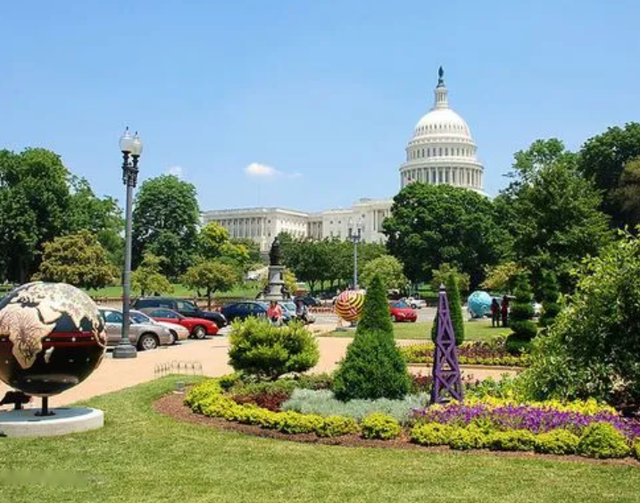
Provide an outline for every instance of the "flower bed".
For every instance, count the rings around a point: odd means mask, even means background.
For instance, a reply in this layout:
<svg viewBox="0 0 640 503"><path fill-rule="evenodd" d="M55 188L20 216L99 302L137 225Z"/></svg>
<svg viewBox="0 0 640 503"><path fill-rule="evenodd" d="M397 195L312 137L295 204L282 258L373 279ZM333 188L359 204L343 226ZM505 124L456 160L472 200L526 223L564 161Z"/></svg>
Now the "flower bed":
<svg viewBox="0 0 640 503"><path fill-rule="evenodd" d="M506 366L527 367L529 364L529 358L527 354L516 356L511 354L506 350L505 339L500 338L487 342L481 341L467 342L462 344L457 348L458 360L461 365L475 365ZM433 360L435 347L433 343L420 344L405 346L400 349L402 354L408 363L417 363L432 364Z"/></svg>
<svg viewBox="0 0 640 503"><path fill-rule="evenodd" d="M294 435L311 433L321 437L334 437L359 434L362 438L387 440L396 438L426 446L445 445L457 450L482 449L517 451L531 451L554 454L576 454L587 457L602 458L640 457L640 421L621 418L611 407L599 405L594 401L568 403L550 402L519 404L510 400L491 398L431 407L414 411L414 417L404 428L394 417L378 412L368 414L359 421L339 415L305 414L293 411L272 411L258 406L253 403L239 404L226 394L219 380L211 380L192 388L184 402L197 413Z"/></svg>

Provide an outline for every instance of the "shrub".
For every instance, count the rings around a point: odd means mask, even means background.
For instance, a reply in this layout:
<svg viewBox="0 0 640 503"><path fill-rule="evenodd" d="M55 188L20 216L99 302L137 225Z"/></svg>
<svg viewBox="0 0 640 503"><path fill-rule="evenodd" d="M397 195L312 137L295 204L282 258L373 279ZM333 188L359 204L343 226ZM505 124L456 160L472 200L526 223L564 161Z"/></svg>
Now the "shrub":
<svg viewBox="0 0 640 503"><path fill-rule="evenodd" d="M471 425L464 428L454 428L451 433L449 439L449 446L453 449L459 450L480 449L485 448L487 444L487 435L482 429L473 425Z"/></svg>
<svg viewBox="0 0 640 503"><path fill-rule="evenodd" d="M242 375L238 373L234 373L232 374L228 374L218 378L218 382L220 386L225 392L227 391L240 382L242 382Z"/></svg>
<svg viewBox="0 0 640 503"><path fill-rule="evenodd" d="M358 424L352 418L337 416L328 416L316 427L316 434L321 437L333 437L356 433L360 431Z"/></svg>
<svg viewBox="0 0 640 503"><path fill-rule="evenodd" d="M537 334L537 327L531 320L534 314L533 303L533 298L530 286L526 276L522 275L519 279L515 292L515 299L511 308L509 316L509 326L516 336L515 339L522 341L531 341Z"/></svg>
<svg viewBox="0 0 640 503"><path fill-rule="evenodd" d="M402 400L392 400L383 398L374 400L352 400L345 402L336 399L330 390L312 390L296 389L289 400L282 404L281 410L291 410L303 413L314 413L325 417L335 415L352 418L356 421L360 421L370 414L378 412L383 413L392 417L402 424L406 424L412 414L413 410L425 407L430 396L426 393L405 396Z"/></svg>
<svg viewBox="0 0 640 503"><path fill-rule="evenodd" d="M634 440L634 441L632 445L632 454L636 459L640 460L640 437L639 437Z"/></svg>
<svg viewBox="0 0 640 503"><path fill-rule="evenodd" d="M523 339L522 334L514 332L508 335L505 342L505 347L508 352L513 355L521 355L530 352L531 348L531 340L529 337L530 334L525 335ZM534 327L533 322L526 322L531 323Z"/></svg>
<svg viewBox="0 0 640 503"><path fill-rule="evenodd" d="M311 433L315 431L319 426L323 424L324 419L321 416L309 414L301 414L291 411L278 413L275 422L275 429L284 433L292 434Z"/></svg>
<svg viewBox="0 0 640 503"><path fill-rule="evenodd" d="M508 430L510 431L495 432L488 436L487 443L489 448L493 450L512 451L533 451L536 444L536 436L528 430Z"/></svg>
<svg viewBox="0 0 640 503"><path fill-rule="evenodd" d="M366 439L378 439L387 440L392 439L400 435L402 428L398 421L391 417L380 413L374 413L364 418L361 424L362 437Z"/></svg>
<svg viewBox="0 0 640 503"><path fill-rule="evenodd" d="M559 296L559 286L555 274L550 271L545 271L543 274L541 287L542 293L542 312L538 322L541 327L547 327L551 325L559 313L561 309L558 302Z"/></svg>
<svg viewBox="0 0 640 503"><path fill-rule="evenodd" d="M333 385L334 378L333 374L329 373L322 373L320 374L305 374L298 376L296 380L297 386L299 388L315 390L327 389L331 389Z"/></svg>
<svg viewBox="0 0 640 503"><path fill-rule="evenodd" d="M576 452L580 438L570 431L562 429L557 429L537 435L536 442L534 448L536 452L541 453L561 455L572 454Z"/></svg>
<svg viewBox="0 0 640 503"><path fill-rule="evenodd" d="M464 341L465 336L464 331L464 320L462 310L462 306L457 278L457 271L454 271L447 276L445 285L449 304L450 315L455 337L456 345L460 346ZM432 339L435 343L439 322L439 315L437 309L432 327Z"/></svg>
<svg viewBox="0 0 640 503"><path fill-rule="evenodd" d="M302 324L294 322L286 326L274 326L267 320L259 320L255 318L249 318L245 322L234 322L230 336L229 362L235 370L243 372L263 378L275 379L281 375L292 372L303 372L311 368L318 362L319 354L317 342L313 336Z"/></svg>
<svg viewBox="0 0 640 503"><path fill-rule="evenodd" d="M630 450L625 437L621 432L612 425L608 423L597 422L591 424L584 429L577 447L578 454L588 457L607 459L605 458L622 458L628 455Z"/></svg>
<svg viewBox="0 0 640 503"><path fill-rule="evenodd" d="M413 427L410 433L411 441L418 444L428 446L447 445L453 432L454 428L450 426L437 423L421 423Z"/></svg>
<svg viewBox="0 0 640 503"><path fill-rule="evenodd" d="M355 337L348 349L346 356L336 373L333 388L336 397L341 400L389 398L390 399L400 399L408 393L410 384L405 361L395 344L387 299L385 289L379 277L374 276L365 298L362 318L358 325Z"/></svg>

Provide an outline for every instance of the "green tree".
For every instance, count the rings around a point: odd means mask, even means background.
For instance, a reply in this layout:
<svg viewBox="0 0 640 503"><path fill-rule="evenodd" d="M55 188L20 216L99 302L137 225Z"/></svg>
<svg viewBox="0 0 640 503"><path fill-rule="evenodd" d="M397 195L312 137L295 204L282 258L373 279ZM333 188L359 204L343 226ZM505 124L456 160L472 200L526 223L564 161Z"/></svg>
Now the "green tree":
<svg viewBox="0 0 640 503"><path fill-rule="evenodd" d="M198 238L198 245L197 252L199 256L206 260L217 260L238 269L239 272L246 272L251 263L251 257L246 247L241 244L235 244L229 237L228 230L216 222L210 222L201 229Z"/></svg>
<svg viewBox="0 0 640 503"><path fill-rule="evenodd" d="M403 266L396 258L389 255L382 256L368 261L363 268L359 280L364 287L368 288L372 281L374 276L379 275L387 290L392 289L396 289L401 290L407 287L408 281L403 272Z"/></svg>
<svg viewBox="0 0 640 503"><path fill-rule="evenodd" d="M563 308L547 332L534 341L532 365L522 378L522 385L531 399L559 398L564 400L593 398L617 405L625 405L636 411L640 404L640 363L638 359L640 352L640 240L629 233L620 231L620 238L603 249L599 256L587 259L579 271L575 292L563 300Z"/></svg>
<svg viewBox="0 0 640 503"><path fill-rule="evenodd" d="M557 275L562 290L567 291L573 286L572 271L586 255L597 254L600 248L611 239L607 217L598 209L601 199L598 192L590 181L582 177L576 166L577 156L565 150L561 141L554 139L535 141L529 149L515 154L514 171L510 174L514 181L495 200L502 221L513 237L512 247L515 261L531 272L531 281L538 292L544 270L551 270Z"/></svg>
<svg viewBox="0 0 640 503"><path fill-rule="evenodd" d="M133 217L133 263L139 265L146 251L167 258L163 265L163 274L175 279L186 270L192 262L197 246L197 227L200 219L195 186L170 175L164 175L144 181L136 196Z"/></svg>
<svg viewBox="0 0 640 503"><path fill-rule="evenodd" d="M213 294L217 291L228 291L236 284L238 280L235 269L227 264L210 260L203 260L190 267L184 275L182 281L188 287L197 290L204 290L208 303L208 309L211 309L211 303Z"/></svg>
<svg viewBox="0 0 640 503"><path fill-rule="evenodd" d="M379 276L374 276L367 291L362 316L359 322L353 342L348 348L346 356L336 372L333 389L337 398L345 401L353 399L375 399L380 398L399 399L404 397L409 390L410 383L405 362L395 343L385 287Z"/></svg>
<svg viewBox="0 0 640 503"><path fill-rule="evenodd" d="M550 271L546 271L543 273L542 286L542 313L539 320L539 325L542 327L547 327L551 325L561 310L559 303L559 295L560 295L558 283L554 273Z"/></svg>
<svg viewBox="0 0 640 503"><path fill-rule="evenodd" d="M640 156L640 123L632 122L627 124L624 128L612 127L603 133L587 140L580 150L579 169L586 177L593 180L597 188L603 191L604 196L601 208L612 217L612 223L619 227L633 223L628 212L624 209L623 204L617 194L623 171L627 163Z"/></svg>
<svg viewBox="0 0 640 503"><path fill-rule="evenodd" d="M69 188L68 181L69 173L58 155L45 149L31 148L17 154L7 150L0 150L0 263L3 267L0 277L15 282L23 283L38 270L43 244L61 235L65 229L65 220L69 206Z"/></svg>
<svg viewBox="0 0 640 503"><path fill-rule="evenodd" d="M519 275L527 272L523 267L512 261L508 261L492 266L487 267L486 272L486 279L481 283L480 287L491 291L508 293L512 292L515 287L515 283Z"/></svg>
<svg viewBox="0 0 640 503"><path fill-rule="evenodd" d="M527 279L526 275L521 275L517 280L515 292L515 299L510 309L509 318L509 326L513 332L507 337L507 347L511 352L518 353L528 349L532 340L537 335L537 328L535 323L531 321L534 315L533 298L530 285Z"/></svg>
<svg viewBox="0 0 640 503"><path fill-rule="evenodd" d="M640 223L640 157L626 163L625 167L620 177L618 189L613 192L613 197L619 206L621 215L624 217L624 222L634 228Z"/></svg>
<svg viewBox="0 0 640 503"><path fill-rule="evenodd" d="M132 289L139 292L142 297L148 294L158 295L173 292L173 287L170 281L161 273L163 260L167 260L163 257L159 257L147 251L143 257L142 261L135 271L133 271L131 279Z"/></svg>
<svg viewBox="0 0 640 503"><path fill-rule="evenodd" d="M53 282L62 282L87 289L98 289L113 283L115 279L116 270L109 262L104 249L92 233L84 229L78 233L54 238L52 242L44 244L43 259L37 272L32 279Z"/></svg>
<svg viewBox="0 0 640 503"><path fill-rule="evenodd" d="M406 276L414 283L431 279L431 271L438 268L441 263L448 263L470 276L472 289L483 279L485 266L498 262L502 254L504 234L496 222L493 204L489 199L472 191L447 185L428 185L421 183L411 183L404 188L395 196L390 216L383 221L383 231L388 238L387 245L389 252L403 263Z"/></svg>
<svg viewBox="0 0 640 503"><path fill-rule="evenodd" d="M243 247L249 255L248 262L251 264L266 264L266 259L261 253L259 244L250 238L231 238L230 242L234 245Z"/></svg>
<svg viewBox="0 0 640 503"><path fill-rule="evenodd" d="M449 278L451 275L455 276L458 291L468 292L470 285L470 278L468 274L462 273L450 264L444 263L437 268L439 269L432 270L431 288L437 292L442 284L448 284Z"/></svg>
<svg viewBox="0 0 640 503"><path fill-rule="evenodd" d="M456 343L457 347L464 342L465 337L464 320L462 310L462 304L458 284L458 277L453 270L443 281L447 293L447 297L449 304L450 315ZM435 342L439 325L439 314L437 309L432 327L432 340Z"/></svg>

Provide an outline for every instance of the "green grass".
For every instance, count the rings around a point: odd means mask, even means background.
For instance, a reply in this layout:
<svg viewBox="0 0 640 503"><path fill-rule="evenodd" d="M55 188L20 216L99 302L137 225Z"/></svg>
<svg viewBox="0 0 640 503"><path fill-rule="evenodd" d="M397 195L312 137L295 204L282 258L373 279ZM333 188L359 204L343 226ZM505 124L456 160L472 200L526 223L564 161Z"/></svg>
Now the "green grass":
<svg viewBox="0 0 640 503"><path fill-rule="evenodd" d="M534 503L553 502L640 502L640 469L636 466L619 466L534 458L514 458L491 454L345 447L307 444L256 438L180 422L159 415L151 410L153 400L172 388L178 378L170 377L91 400L88 404L105 410L106 426L101 430L55 438L29 439L4 438L0 442L0 501L10 503L112 503L156 503L163 501L182 503L316 502L502 502Z"/></svg>
<svg viewBox="0 0 640 503"><path fill-rule="evenodd" d="M243 298L254 299L259 290L259 287L239 286L232 290L225 292L219 292L214 295L215 299L234 298ZM122 290L121 286L111 286L95 290L89 290L88 293L93 297L106 297L119 298L122 294ZM173 284L173 292L167 295L178 297L192 298L196 294L194 290L189 289L181 284ZM137 295L140 293L134 290L133 295Z"/></svg>
<svg viewBox="0 0 640 503"><path fill-rule="evenodd" d="M490 319L480 321L465 321L465 341L484 341L493 339L501 336L505 337L512 331L508 328L492 328ZM394 323L394 335L396 339L431 339L432 322L418 322L414 323ZM333 331L322 335L330 337L353 337L354 332Z"/></svg>

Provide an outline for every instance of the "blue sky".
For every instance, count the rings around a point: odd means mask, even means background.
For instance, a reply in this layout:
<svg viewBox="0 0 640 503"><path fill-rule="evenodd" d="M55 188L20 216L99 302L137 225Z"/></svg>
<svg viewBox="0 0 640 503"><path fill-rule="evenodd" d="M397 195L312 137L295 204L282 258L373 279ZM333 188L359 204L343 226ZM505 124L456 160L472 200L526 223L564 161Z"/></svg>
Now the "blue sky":
<svg viewBox="0 0 640 503"><path fill-rule="evenodd" d="M126 124L139 131L146 148L141 159L141 179L173 171L197 186L201 209L275 205L313 211L349 205L359 197L392 197L399 188L398 168L416 121L431 108L438 65L444 65L450 103L469 123L485 167L486 191L495 195L505 184L513 153L539 138L560 137L571 150L608 127L640 120L640 3L635 0L542 0L535 2L494 1L342 0L131 1L123 2L36 1L4 3L0 33L0 148L46 147L60 153L69 169L87 178L97 192L122 199L117 141ZM274 176L247 176L246 167L253 163L272 167Z"/></svg>

